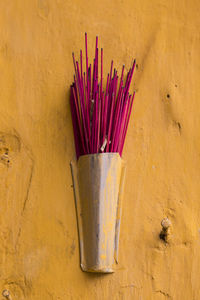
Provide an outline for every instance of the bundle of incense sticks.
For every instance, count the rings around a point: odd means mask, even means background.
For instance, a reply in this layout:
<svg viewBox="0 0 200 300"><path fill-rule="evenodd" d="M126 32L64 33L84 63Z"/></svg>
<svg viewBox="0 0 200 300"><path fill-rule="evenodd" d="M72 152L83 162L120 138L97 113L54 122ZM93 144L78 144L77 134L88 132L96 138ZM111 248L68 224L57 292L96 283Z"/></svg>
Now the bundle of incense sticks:
<svg viewBox="0 0 200 300"><path fill-rule="evenodd" d="M96 37L95 57L93 63L93 70L91 65L88 61L87 34L85 32L86 69L86 72L83 72L83 67L82 50L80 50L80 64L75 59L74 53L72 54L75 71L74 80L73 84L71 86L70 102L75 144L77 159L82 155L107 152L118 152L121 157L123 149L134 98L135 92L131 95L129 95L129 90L135 66L135 59L124 81L124 66L123 64L120 80L116 70L113 70L113 60L111 63L110 73L107 74L106 88L104 92L103 87L103 49L101 49L101 53L99 55L98 43L98 37ZM99 56L101 63L99 67ZM100 74L100 82L99 79L99 72Z"/></svg>

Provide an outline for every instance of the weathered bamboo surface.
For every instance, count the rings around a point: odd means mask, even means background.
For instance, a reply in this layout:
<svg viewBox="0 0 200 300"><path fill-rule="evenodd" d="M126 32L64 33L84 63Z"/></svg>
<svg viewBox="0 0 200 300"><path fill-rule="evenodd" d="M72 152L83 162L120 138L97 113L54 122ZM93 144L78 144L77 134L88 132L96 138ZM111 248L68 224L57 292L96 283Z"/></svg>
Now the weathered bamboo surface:
<svg viewBox="0 0 200 300"><path fill-rule="evenodd" d="M200 300L200 141L199 136L200 128L200 34L199 1L162 0L144 1L118 0L104 1L33 0L25 1L20 0L14 1L5 0L0 2L0 184L0 299L25 300L111 299L158 300L167 299L180 300ZM112 58L118 71L124 63L127 69L132 58L136 58L137 64L134 77L136 96L127 136L123 157L127 161L126 179L124 191L119 253L119 263L114 274L100 275L82 273L79 264L79 251L70 162L75 157L69 102L69 88L73 78L72 50L78 55L79 48L84 48L84 34L86 30L88 35L88 51L93 57L95 36L99 35L104 51L104 79ZM167 217L171 221L171 229L166 241L160 239L161 221Z"/></svg>

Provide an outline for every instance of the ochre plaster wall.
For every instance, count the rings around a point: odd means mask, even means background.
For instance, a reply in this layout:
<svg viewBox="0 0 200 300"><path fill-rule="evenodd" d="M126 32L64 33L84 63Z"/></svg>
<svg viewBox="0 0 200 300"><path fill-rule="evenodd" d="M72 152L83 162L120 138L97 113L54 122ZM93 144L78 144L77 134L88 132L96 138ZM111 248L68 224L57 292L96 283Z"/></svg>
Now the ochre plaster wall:
<svg viewBox="0 0 200 300"><path fill-rule="evenodd" d="M106 299L162 300L166 299L183 300L200 300L200 294L200 141L200 34L199 1L161 0L133 0L89 1L73 0L0 0L0 184L0 296L4 289L8 289L13 300L47 300ZM80 48L84 48L84 32L88 32L89 46L89 58L93 59L95 39L97 33L104 51L104 76L109 70L111 58L119 71L124 63L128 69L133 58L137 59L138 66L134 77L136 96L123 156L127 163L127 173L123 208L119 255L119 263L114 274L103 276L84 273L80 270L78 241L72 183L69 162L75 156L69 102L69 88L73 78L72 50L77 56ZM159 239L160 223L165 216L172 221L172 235L167 245Z"/></svg>

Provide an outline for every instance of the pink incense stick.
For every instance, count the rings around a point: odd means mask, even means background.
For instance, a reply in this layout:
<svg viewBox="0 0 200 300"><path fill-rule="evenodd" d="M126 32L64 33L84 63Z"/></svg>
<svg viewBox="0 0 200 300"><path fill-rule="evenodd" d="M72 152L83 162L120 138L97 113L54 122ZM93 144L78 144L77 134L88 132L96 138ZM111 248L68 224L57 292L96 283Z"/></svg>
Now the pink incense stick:
<svg viewBox="0 0 200 300"><path fill-rule="evenodd" d="M71 87L70 100L70 104L74 136L75 147L76 151L77 159L82 155L94 153L113 152L118 152L121 157L123 149L129 122L132 109L135 93L134 91L133 96L129 95L129 91L135 67L135 59L126 77L125 84L123 81L125 67L123 65L120 78L118 77L116 69L113 69L113 61L111 61L110 71L107 77L105 91L103 91L103 48L99 54L98 45L98 37L96 37L95 52L95 57L93 61L93 69L88 60L88 54L87 33L85 33L85 63L86 72L83 71L83 57L82 50L80 50L80 64L75 59L74 53L72 53L75 72L74 81ZM100 67L98 60L100 55ZM100 83L99 80L99 71L100 73Z"/></svg>

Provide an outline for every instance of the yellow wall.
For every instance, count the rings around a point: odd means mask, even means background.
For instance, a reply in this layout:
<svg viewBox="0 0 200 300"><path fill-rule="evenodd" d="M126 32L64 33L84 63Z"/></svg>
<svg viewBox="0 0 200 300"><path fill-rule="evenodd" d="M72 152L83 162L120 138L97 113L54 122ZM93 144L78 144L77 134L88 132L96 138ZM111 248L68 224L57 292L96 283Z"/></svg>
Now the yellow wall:
<svg viewBox="0 0 200 300"><path fill-rule="evenodd" d="M199 1L161 0L112 0L108 1L54 0L1 0L0 5L0 188L0 295L6 287L10 292L13 300L29 300L108 299L161 300L165 299L200 300L200 189L200 141L200 89L199 80L200 66ZM101 276L82 273L79 267L79 253L72 183L69 164L75 153L69 107L69 87L73 78L72 50L77 55L80 48L84 48L84 32L88 32L90 60L94 54L95 37L98 33L105 54L104 67L106 77L112 57L119 71L124 63L128 69L133 57L137 59L138 67L135 76L136 99L123 155L128 164L123 209L118 266L115 274ZM174 227L169 245L165 245L159 238L161 220L168 215Z"/></svg>

